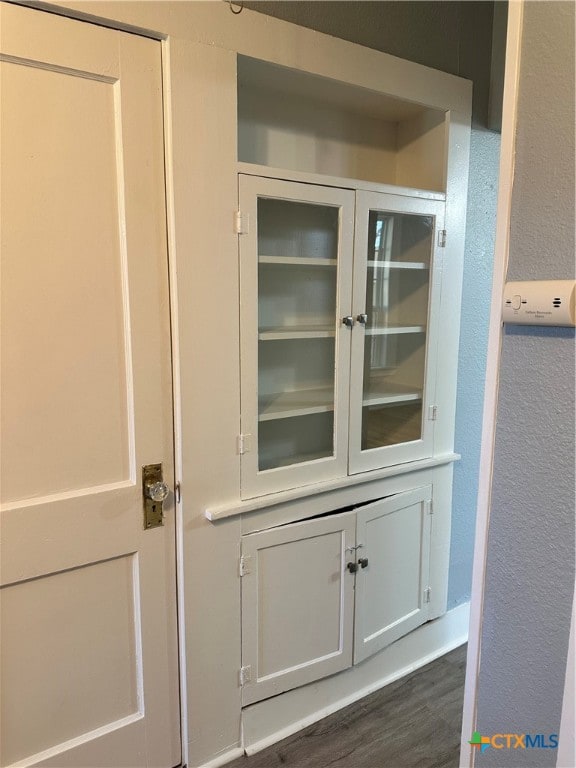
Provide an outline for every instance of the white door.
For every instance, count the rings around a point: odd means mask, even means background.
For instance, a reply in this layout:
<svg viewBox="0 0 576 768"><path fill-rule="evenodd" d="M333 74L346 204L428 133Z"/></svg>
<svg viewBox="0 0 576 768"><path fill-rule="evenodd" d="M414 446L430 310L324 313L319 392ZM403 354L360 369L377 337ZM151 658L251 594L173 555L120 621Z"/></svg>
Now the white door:
<svg viewBox="0 0 576 768"><path fill-rule="evenodd" d="M245 536L242 541L242 663L245 669L242 702L246 705L343 670L352 665L352 651L354 600L354 573L347 568L348 561L354 566L355 513L351 512L284 526Z"/></svg>
<svg viewBox="0 0 576 768"><path fill-rule="evenodd" d="M173 495L164 503L164 526L144 531L141 466L162 462L166 482L173 483L170 344L164 194L160 43L31 9L4 4L0 6L1 97L2 305L1 620L2 624L0 765L70 767L174 766L180 762L178 679L175 592L175 531Z"/></svg>
<svg viewBox="0 0 576 768"><path fill-rule="evenodd" d="M354 663L360 662L424 623L428 618L429 595L428 588L430 549L432 487L427 486L379 501L357 509L357 559L354 650Z"/></svg>
<svg viewBox="0 0 576 768"><path fill-rule="evenodd" d="M358 321L353 328L350 397L350 472L354 473L427 457L433 454L434 403L442 263L442 249L438 247L438 234L444 225L444 203L440 201L361 191L357 195L352 314Z"/></svg>
<svg viewBox="0 0 576 768"><path fill-rule="evenodd" d="M242 377L241 398L242 432L245 436L242 460L242 497L246 498L347 475L350 328L342 323L342 317L350 315L352 264L354 197L353 191L240 175L240 205L247 224L240 238L241 284L241 351Z"/></svg>

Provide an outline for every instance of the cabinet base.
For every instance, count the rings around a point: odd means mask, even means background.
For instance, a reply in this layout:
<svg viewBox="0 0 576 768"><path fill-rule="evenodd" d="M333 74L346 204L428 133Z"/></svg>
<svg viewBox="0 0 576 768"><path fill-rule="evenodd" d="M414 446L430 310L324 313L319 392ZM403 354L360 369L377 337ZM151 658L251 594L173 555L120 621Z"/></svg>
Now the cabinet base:
<svg viewBox="0 0 576 768"><path fill-rule="evenodd" d="M295 733L319 720L399 679L467 642L470 605L465 603L419 628L361 664L335 675L250 706L243 710L243 745L247 755L253 754Z"/></svg>

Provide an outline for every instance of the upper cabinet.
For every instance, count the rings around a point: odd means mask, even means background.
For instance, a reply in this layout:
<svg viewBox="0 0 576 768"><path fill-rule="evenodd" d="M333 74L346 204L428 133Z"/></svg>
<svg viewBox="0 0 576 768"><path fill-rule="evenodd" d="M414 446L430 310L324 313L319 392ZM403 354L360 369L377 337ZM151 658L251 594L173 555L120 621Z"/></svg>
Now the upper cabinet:
<svg viewBox="0 0 576 768"><path fill-rule="evenodd" d="M433 108L348 83L238 55L238 161L267 167L425 190L445 192L447 177L447 145L446 138L449 112Z"/></svg>
<svg viewBox="0 0 576 768"><path fill-rule="evenodd" d="M440 200L352 190L240 175L240 207L244 224L240 238L241 328L241 422L244 446L242 457L242 496L247 498L433 455L437 344L444 203Z"/></svg>

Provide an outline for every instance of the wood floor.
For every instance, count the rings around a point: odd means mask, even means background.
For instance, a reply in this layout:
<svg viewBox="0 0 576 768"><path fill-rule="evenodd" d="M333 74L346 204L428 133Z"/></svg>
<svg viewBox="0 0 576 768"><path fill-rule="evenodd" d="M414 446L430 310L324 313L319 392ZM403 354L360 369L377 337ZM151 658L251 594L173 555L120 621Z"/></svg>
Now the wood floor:
<svg viewBox="0 0 576 768"><path fill-rule="evenodd" d="M228 764L231 768L329 768L454 768L458 767L466 652L466 645L454 651L400 680L290 737L250 757L242 757Z"/></svg>

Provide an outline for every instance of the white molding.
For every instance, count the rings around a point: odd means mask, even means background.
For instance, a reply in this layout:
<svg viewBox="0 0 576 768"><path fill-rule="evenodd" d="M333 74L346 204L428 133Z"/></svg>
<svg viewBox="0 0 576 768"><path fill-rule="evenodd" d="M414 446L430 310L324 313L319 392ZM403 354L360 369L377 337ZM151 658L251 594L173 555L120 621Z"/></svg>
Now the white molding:
<svg viewBox="0 0 576 768"><path fill-rule="evenodd" d="M470 606L466 602L435 620L424 625L365 662L346 671L246 708L243 713L243 742L246 755L252 755L293 734L428 664L466 642Z"/></svg>
<svg viewBox="0 0 576 768"><path fill-rule="evenodd" d="M174 440L174 483L181 486L183 473L182 440L180 353L177 265L175 220L173 140L171 64L170 59L170 42L164 39L161 43L162 60L164 131L165 182L166 198L168 263L170 292L170 315L171 331ZM183 508L181 495L175 495L176 537L176 564L179 664L179 678L182 764L186 764L188 757L188 717L186 675L185 611L184 546Z"/></svg>
<svg viewBox="0 0 576 768"><path fill-rule="evenodd" d="M208 762L202 764L199 768L218 768L244 755L245 753L241 747L235 747L221 754Z"/></svg>
<svg viewBox="0 0 576 768"><path fill-rule="evenodd" d="M508 262L509 229L514 170L518 88L520 68L523 8L524 0L511 0L509 6L500 165L495 249L486 374L475 542L471 597L471 609L461 741L460 768L468 768L474 765L475 750L467 743L475 729L478 677L480 664L488 531L490 513L494 447L502 331L501 302Z"/></svg>

